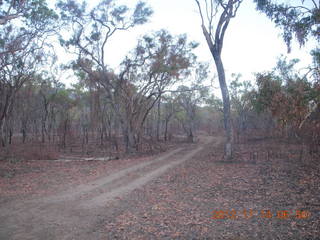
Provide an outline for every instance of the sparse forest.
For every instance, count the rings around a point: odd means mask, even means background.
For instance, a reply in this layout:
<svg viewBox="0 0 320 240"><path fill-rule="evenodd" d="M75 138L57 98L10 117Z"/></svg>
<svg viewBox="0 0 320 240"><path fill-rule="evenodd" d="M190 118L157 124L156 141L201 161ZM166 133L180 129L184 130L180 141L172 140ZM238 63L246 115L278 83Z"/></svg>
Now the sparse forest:
<svg viewBox="0 0 320 240"><path fill-rule="evenodd" d="M236 21L244 0L192 0L207 49L212 57L212 62L202 61L197 54L199 43L190 38L188 33L174 34L165 29L155 29L136 39L135 47L129 51L116 68L107 65L111 58L109 42L122 38L121 34L149 24L155 13L148 1L137 1L132 8L113 0L86 1L68 0L51 1L41 0L0 0L0 208L22 196L52 196L65 189L61 185L69 183L74 192L69 195L86 193L91 205L101 206L94 200L98 193L92 188L75 188L92 181L99 187L110 184L110 190L99 191L104 200L118 197L115 172L128 183L119 182L119 193L127 193L122 184L132 190L140 186L135 174L148 177L147 169L155 154L153 173L157 176L180 162L187 162L159 178L162 184L153 183L140 195L136 192L130 193L133 200L122 200L120 213L108 208L108 214L116 218L101 217L101 225L94 226L109 234L99 235L100 230L73 235L65 228L60 236L56 226L50 238L38 229L25 235L29 215L23 213L15 228L15 218L0 228L0 239L63 239L74 239L146 239L286 239L286 230L267 231L263 223L241 222L259 229L257 236L248 230L240 230L233 235L227 232L233 228L232 221L216 227L225 233L215 238L215 227L210 227L209 217L203 217L202 213L226 207L230 210L238 206L237 191L246 188L255 193L261 209L285 210L286 206L277 194L273 192L272 183L284 192L292 192L293 207L312 212L308 225L297 221L288 224L289 239L319 239L319 210L320 108L320 1L278 1L254 0L256 11L270 20L269 24L279 30L287 47L288 56L279 56L273 67L267 71L255 73L251 80L238 73L226 72L224 66L224 39L228 37L229 25ZM302 50L307 43L315 43L311 54L313 63L301 70L298 66L300 60L289 58L295 42ZM97 211L90 209L89 221L96 221ZM4 222L11 212L4 211L0 218ZM159 219L161 227L150 222L151 217ZM146 201L141 211L134 205ZM271 194L276 205L267 205ZM87 224L77 220L78 230ZM205 205L206 201L216 203L215 207ZM300 224L304 230L291 230ZM233 175L244 181L233 182ZM38 219L34 224L41 225L44 219ZM167 165L155 165L164 159ZM48 204L48 209L54 210L55 205ZM194 216L193 226L187 224ZM261 188L272 193L260 193ZM74 224L64 219L68 227ZM296 183L301 187L295 193ZM86 204L77 198L76 203ZM30 202L30 209L37 208ZM173 221L170 227L165 221ZM225 218L232 219L230 212ZM155 197L150 192L161 194ZM240 228L240 219L235 225ZM234 185L239 188L230 190ZM65 201L64 195L59 196Z"/></svg>

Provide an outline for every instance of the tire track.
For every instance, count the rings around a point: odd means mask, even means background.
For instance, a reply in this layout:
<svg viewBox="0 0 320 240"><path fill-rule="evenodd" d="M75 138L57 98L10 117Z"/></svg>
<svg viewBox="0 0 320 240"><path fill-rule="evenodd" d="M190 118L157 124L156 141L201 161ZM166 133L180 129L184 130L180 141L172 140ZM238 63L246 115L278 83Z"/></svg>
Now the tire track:
<svg viewBox="0 0 320 240"><path fill-rule="evenodd" d="M169 169L174 167L190 159L204 148L201 146L193 150L187 154L172 162L167 163L162 166L157 168L157 169L146 172L144 176L139 177L127 184L123 184L119 187L105 193L99 195L91 199L86 200L79 204L80 208L84 208L103 207L107 202L113 200L117 197L127 194L135 189L141 187L164 173Z"/></svg>
<svg viewBox="0 0 320 240"><path fill-rule="evenodd" d="M112 174L105 177L100 178L94 181L87 184L81 184L76 187L58 194L58 195L45 198L42 198L41 201L46 201L50 203L65 201L69 201L74 200L78 198L82 195L86 194L95 190L96 189L101 188L127 176L129 174L138 170L157 163L162 162L173 156L183 150L183 148L178 148L167 153L153 160L146 162L141 163L137 165L129 167Z"/></svg>

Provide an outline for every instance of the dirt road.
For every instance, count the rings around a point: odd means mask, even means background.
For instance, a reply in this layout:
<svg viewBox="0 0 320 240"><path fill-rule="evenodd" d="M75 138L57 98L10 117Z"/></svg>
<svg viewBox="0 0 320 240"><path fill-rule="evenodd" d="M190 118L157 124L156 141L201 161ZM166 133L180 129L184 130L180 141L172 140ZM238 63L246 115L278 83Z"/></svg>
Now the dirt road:
<svg viewBox="0 0 320 240"><path fill-rule="evenodd" d="M91 231L101 218L105 218L107 213L112 207L114 202L117 202L121 198L126 198L129 192L142 187L158 177L167 171L172 170L180 164L195 157L203 149L206 144L213 142L220 143L221 138L206 137L202 137L198 143L186 148L179 148L163 154L157 157L153 161L143 162L138 164L113 173L98 179L98 180L69 189L49 197L15 201L0 206L0 239L88 239L88 235L84 236L83 233L87 233Z"/></svg>

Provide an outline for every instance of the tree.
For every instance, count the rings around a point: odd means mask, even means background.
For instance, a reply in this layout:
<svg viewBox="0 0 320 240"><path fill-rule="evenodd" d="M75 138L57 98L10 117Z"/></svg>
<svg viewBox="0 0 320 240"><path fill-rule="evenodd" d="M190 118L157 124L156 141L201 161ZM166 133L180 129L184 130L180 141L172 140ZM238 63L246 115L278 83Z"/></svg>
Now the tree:
<svg viewBox="0 0 320 240"><path fill-rule="evenodd" d="M258 10L264 13L275 23L277 27L281 28L284 41L287 45L288 52L292 51L291 50L292 41L295 37L297 39L301 48L308 41L313 38L319 46L320 40L320 2L312 0L306 1L305 0L297 1L291 4L277 3L273 1L269 0L253 0L256 2ZM313 66L309 66L309 71L306 75L312 74L311 75L317 83L313 86L317 89L320 84L320 49L316 46L311 52L313 59Z"/></svg>
<svg viewBox="0 0 320 240"><path fill-rule="evenodd" d="M73 49L76 54L77 58L74 65L75 68L85 73L90 81L94 84L100 85L104 90L110 104L119 121L123 121L121 110L121 93L132 90L133 86L124 86L123 78L126 72L125 70L119 77L106 65L107 55L107 44L109 40L117 31L124 31L139 25L144 24L152 13L152 10L146 6L145 2L138 2L133 10L124 5L116 5L114 0L103 0L96 6L92 10L88 10L85 0L80 4L72 0L58 2L58 6L61 10L61 17L68 23L73 22L69 26L73 31L73 35L68 39L60 39L61 44L69 49ZM131 144L127 145L127 150L132 147Z"/></svg>
<svg viewBox="0 0 320 240"><path fill-rule="evenodd" d="M28 1L27 1L21 0L6 0L3 2L2 0L0 3L1 10L0 11L0 25L4 25L8 23L10 21L17 18L21 17L28 9ZM30 3L31 2L33 1L29 1Z"/></svg>
<svg viewBox="0 0 320 240"><path fill-rule="evenodd" d="M180 91L176 95L176 100L181 110L176 114L176 117L182 125L187 137L188 142L194 142L194 132L196 128L196 122L198 114L198 109L200 104L203 103L208 94L208 88L201 86L192 86L191 88L181 85L183 86L179 86L177 90Z"/></svg>
<svg viewBox="0 0 320 240"><path fill-rule="evenodd" d="M209 70L209 64L205 63L197 63L193 68L191 73L189 79L190 86L182 85L179 86L176 91L172 94L177 105L176 110L177 108L176 118L181 124L183 129L187 136L187 140L190 142L194 142L194 138L196 127L199 117L199 111L200 105L205 103L205 101L208 97L208 93L209 89L202 83L208 78Z"/></svg>
<svg viewBox="0 0 320 240"><path fill-rule="evenodd" d="M295 60L289 61L288 63L286 59L280 59L276 67L273 71L256 75L257 89L255 93L254 105L257 111L260 112L267 110L271 113L273 117L277 119L278 124L286 137L287 137L290 129L291 137L296 135L299 127L299 126L309 111L309 106L312 102L317 106L319 93L317 95L310 82L308 82L305 76L300 76L299 73L294 71L294 65L298 62Z"/></svg>
<svg viewBox="0 0 320 240"><path fill-rule="evenodd" d="M244 132L248 127L250 123L250 117L252 113L253 108L251 103L252 87L250 81L240 81L241 75L232 74L232 76L236 78L230 82L230 88L231 106L231 110L233 117L234 138L235 142L239 142L240 134Z"/></svg>
<svg viewBox="0 0 320 240"><path fill-rule="evenodd" d="M164 93L168 92L173 85L189 74L189 69L193 64L196 58L191 51L198 45L193 42L189 43L185 35L177 36L173 36L163 29L153 34L144 36L139 42L137 46L134 50L124 61L122 65L122 70L119 76L118 82L119 88L118 92L120 99L117 101L125 105L120 107L121 111L120 118L124 128L124 136L127 136L126 144L136 147L140 140L143 125L149 113Z"/></svg>
<svg viewBox="0 0 320 240"><path fill-rule="evenodd" d="M292 39L295 37L298 41L301 47L307 42L310 37L314 37L319 43L320 39L320 3L316 1L312 0L307 1L303 0L300 1L300 5L297 0L291 5L283 3L278 3L274 1L266 0L253 0L256 2L258 10L263 12L275 23L277 27L281 28L283 32L283 37L286 44L287 44L288 52L290 52L291 48Z"/></svg>
<svg viewBox="0 0 320 240"><path fill-rule="evenodd" d="M164 129L164 141L166 141L170 140L170 135L168 136L169 125L171 120L174 116L177 110L175 98L170 95L166 95L164 96L163 97L163 103L164 107L163 111Z"/></svg>
<svg viewBox="0 0 320 240"><path fill-rule="evenodd" d="M0 11L0 15L7 14L0 18L4 22L0 34L0 121L0 139L2 146L6 146L6 140L3 135L5 123L11 110L15 95L24 84L29 81L33 81L36 70L42 64L49 61L47 44L46 41L47 37L54 33L58 16L56 15L54 11L48 8L44 0L34 0L32 1L9 1L1 2L2 9L8 9ZM12 16L11 11L16 11Z"/></svg>
<svg viewBox="0 0 320 240"><path fill-rule="evenodd" d="M223 100L223 105L224 119L227 141L225 147L225 155L227 159L231 159L233 150L233 142L231 118L230 107L230 100L229 95L224 68L221 56L225 34L231 19L235 17L240 5L243 0L205 0L201 1L199 0L195 0L197 4L199 11L202 23L202 30L214 60L218 74L219 82ZM219 13L221 11L219 19L215 28L213 24L214 19Z"/></svg>
<svg viewBox="0 0 320 240"><path fill-rule="evenodd" d="M62 45L68 48L73 47L74 51L77 55L78 61L80 65L89 60L92 65L92 70L98 70L107 74L108 71L106 62L107 58L107 43L114 34L119 31L124 31L134 27L145 23L152 14L152 10L146 6L145 2L139 2L133 10L124 5L116 5L114 0L102 0L91 10L88 9L85 1L80 4L73 0L69 0L65 1L60 1L57 5L61 11L61 16L65 21L69 29L72 30L73 35L68 39L61 38L60 41ZM91 74L86 67L82 68L89 74Z"/></svg>
<svg viewBox="0 0 320 240"><path fill-rule="evenodd" d="M102 83L105 89L110 102L115 110L119 109L113 98L116 83L112 69L109 69L106 63L107 57L107 43L114 34L119 31L124 31L146 22L152 13L152 10L146 6L145 2L139 2L133 10L124 5L116 5L114 0L102 0L90 11L84 1L80 4L73 0L61 1L57 4L61 11L61 16L67 24L68 28L72 31L73 35L67 39L60 38L61 44L69 49L73 49L73 51L76 55L77 59L74 65L87 74L91 80Z"/></svg>

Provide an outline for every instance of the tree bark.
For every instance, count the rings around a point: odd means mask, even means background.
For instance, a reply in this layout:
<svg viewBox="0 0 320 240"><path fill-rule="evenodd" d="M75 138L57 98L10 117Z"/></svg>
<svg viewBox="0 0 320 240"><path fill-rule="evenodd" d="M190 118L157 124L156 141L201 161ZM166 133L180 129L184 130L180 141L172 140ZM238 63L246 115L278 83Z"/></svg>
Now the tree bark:
<svg viewBox="0 0 320 240"><path fill-rule="evenodd" d="M216 67L218 73L218 77L221 91L223 100L223 104L224 124L227 139L225 147L225 152L226 158L230 160L232 158L233 150L233 140L231 116L230 107L230 100L229 93L226 82L225 73L224 67L221 58L222 57L218 54L214 53L213 55Z"/></svg>
<svg viewBox="0 0 320 240"><path fill-rule="evenodd" d="M165 122L165 126L164 139L166 142L168 139L168 128L169 118L166 118Z"/></svg>
<svg viewBox="0 0 320 240"><path fill-rule="evenodd" d="M240 5L242 2L242 0L229 0L225 2L223 1L216 1L217 7L219 6L223 9L217 24L215 28L215 34L212 33L213 27L213 22L216 15L219 11L214 11L213 4L213 0L211 2L211 9L205 0L206 6L203 12L199 0L195 0L198 6L202 22L202 29L208 45L215 62L218 74L219 82L223 100L223 104L224 122L227 140L225 147L225 155L227 159L231 159L233 151L233 134L231 117L230 110L230 103L229 94L225 78L225 73L223 65L221 58L221 54L223 46L224 37L229 24L231 19L235 17ZM207 22L208 31L204 23ZM206 16L208 21L206 21Z"/></svg>
<svg viewBox="0 0 320 240"><path fill-rule="evenodd" d="M214 59L214 60L218 74L219 83L222 95L223 101L224 126L227 139L225 147L225 156L228 160L232 159L233 151L233 142L231 118L230 107L230 100L228 88L226 82L225 72L223 64L221 57L222 43L223 45L222 41L216 40L214 44L209 34L204 26L202 26L204 35L205 37L211 53Z"/></svg>
<svg viewBox="0 0 320 240"><path fill-rule="evenodd" d="M160 97L158 101L157 112L157 134L156 132L157 136L157 141L161 140L160 139L160 123L161 109L160 110L161 104L161 99Z"/></svg>
<svg viewBox="0 0 320 240"><path fill-rule="evenodd" d="M0 123L0 138L1 146L4 147L6 146L5 138L4 133L4 120L1 120Z"/></svg>
<svg viewBox="0 0 320 240"><path fill-rule="evenodd" d="M124 139L126 146L126 153L132 153L136 151L136 143L134 138L134 134L132 130L131 131L130 127L126 127L124 133Z"/></svg>
<svg viewBox="0 0 320 240"><path fill-rule="evenodd" d="M194 141L194 138L193 133L191 127L189 130L188 136L188 140L187 141L191 143L195 142Z"/></svg>

